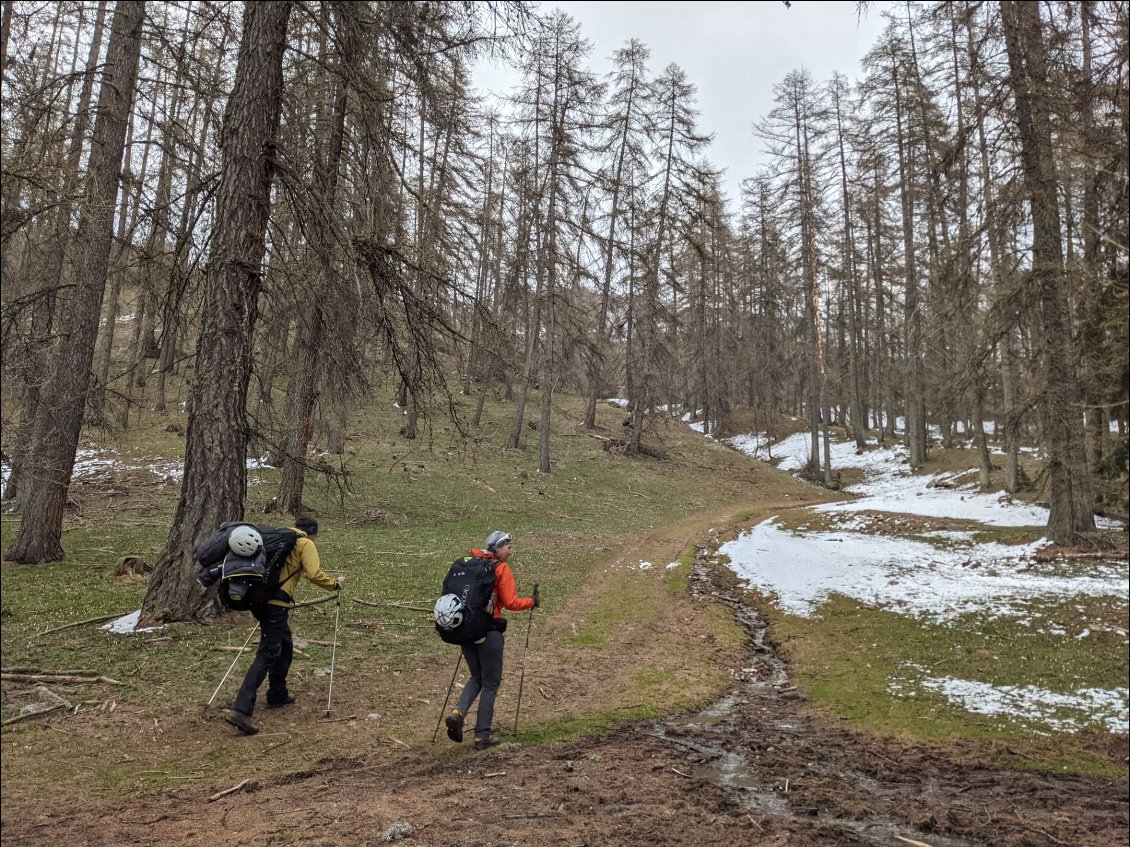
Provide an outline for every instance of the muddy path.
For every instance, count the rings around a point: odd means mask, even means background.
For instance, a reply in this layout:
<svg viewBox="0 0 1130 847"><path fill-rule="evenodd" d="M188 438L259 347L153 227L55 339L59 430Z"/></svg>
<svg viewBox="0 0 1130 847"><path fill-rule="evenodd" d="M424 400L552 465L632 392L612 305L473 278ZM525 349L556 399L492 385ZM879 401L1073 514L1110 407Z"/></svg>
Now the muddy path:
<svg viewBox="0 0 1130 847"><path fill-rule="evenodd" d="M749 632L753 652L732 673L734 685L716 704L700 713L622 727L578 741L531 749L503 744L485 753L461 752L444 760L413 750L322 759L304 770L234 786L227 784L168 790L125 799L89 800L58 809L48 799L36 810L5 811L0 839L4 845L371 845L389 843L459 847L467 845L777 845L929 845L933 847L1090 845L1108 847L1128 844L1127 785L1117 781L1033 772L1022 766L986 766L958 747L936 748L876 740L820 718L788 679L788 670L764 638L764 626L754 606L707 550L699 549L692 583L696 602L727 604ZM1109 754L1125 758L1125 738Z"/></svg>

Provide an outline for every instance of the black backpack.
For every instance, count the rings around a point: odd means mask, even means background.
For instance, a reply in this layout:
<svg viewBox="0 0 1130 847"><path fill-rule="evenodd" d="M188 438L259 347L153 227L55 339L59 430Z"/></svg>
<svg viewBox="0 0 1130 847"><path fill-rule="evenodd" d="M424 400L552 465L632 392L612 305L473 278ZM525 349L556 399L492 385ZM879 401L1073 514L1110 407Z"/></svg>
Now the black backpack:
<svg viewBox="0 0 1130 847"><path fill-rule="evenodd" d="M198 545L193 555L200 568L197 581L205 588L220 581L219 598L224 605L234 610L247 610L253 605L276 599L292 602L292 597L280 587L285 580L281 574L282 567L299 538L306 534L299 531L244 522L225 522L218 530ZM255 528L263 538L263 546L254 557L241 557L231 551L227 541L233 528L246 525Z"/></svg>
<svg viewBox="0 0 1130 847"><path fill-rule="evenodd" d="M437 632L442 640L449 644L468 645L485 638L488 633L498 627L493 615L493 597L495 586L495 576L496 560L468 555L454 561L443 583L441 599L437 601L435 615Z"/></svg>

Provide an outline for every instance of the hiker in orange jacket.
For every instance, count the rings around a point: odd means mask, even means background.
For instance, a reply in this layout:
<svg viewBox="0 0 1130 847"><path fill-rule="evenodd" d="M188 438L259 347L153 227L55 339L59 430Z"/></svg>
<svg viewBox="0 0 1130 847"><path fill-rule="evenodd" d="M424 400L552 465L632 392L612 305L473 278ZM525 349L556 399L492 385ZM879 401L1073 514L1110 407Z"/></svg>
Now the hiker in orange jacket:
<svg viewBox="0 0 1130 847"><path fill-rule="evenodd" d="M480 696L474 731L474 749L483 750L492 743L491 732L495 701L501 681L503 665L505 619L502 615L504 608L518 612L540 606L540 598L536 586L532 597L517 597L514 577L507 562L512 552L512 539L510 533L495 531L486 539L486 550L472 550L470 555L495 561L495 586L492 598L492 606L496 627L481 641L460 648L472 674L456 706L446 718L447 735L454 741L462 742L464 719L476 698Z"/></svg>

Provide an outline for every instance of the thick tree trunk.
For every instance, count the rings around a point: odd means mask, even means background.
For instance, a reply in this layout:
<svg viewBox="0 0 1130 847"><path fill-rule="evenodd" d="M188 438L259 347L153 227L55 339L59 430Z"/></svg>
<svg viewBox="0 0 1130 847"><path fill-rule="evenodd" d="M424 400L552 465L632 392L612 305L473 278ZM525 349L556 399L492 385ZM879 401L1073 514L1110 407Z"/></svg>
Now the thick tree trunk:
<svg viewBox="0 0 1130 847"><path fill-rule="evenodd" d="M125 135L134 95L140 55L144 3L124 0L116 5L96 115L88 168L88 183L80 211L75 246L74 291L61 319L60 336L51 373L42 396L50 401L40 403L33 428L27 475L38 483L27 492L19 534L5 558L27 564L64 558L61 542L63 516L91 380L91 368L106 282Z"/></svg>
<svg viewBox="0 0 1130 847"><path fill-rule="evenodd" d="M234 87L225 112L222 141L223 169L218 187L214 228L205 282L201 329L197 348L195 373L190 393L184 477L175 517L166 546L157 562L141 609L145 619L177 620L206 617L210 606L195 581L191 552L202 537L224 521L241 519L245 508L247 435L246 405L252 349L274 170L273 148L279 123L282 86L282 62L291 3L253 3L246 6Z"/></svg>
<svg viewBox="0 0 1130 847"><path fill-rule="evenodd" d="M1037 4L1005 0L1000 4L1010 71L1009 80L1015 100L1025 184L1032 211L1032 286L1037 302L1041 330L1042 418L1051 491L1048 531L1054 543L1071 545L1077 532L1094 529L1092 494L1087 466L1080 445L1083 426L1079 415L1071 345L1071 332L1066 310L1066 281L1063 259L1056 169L1053 154L1049 109L1046 99L1047 80L1042 25Z"/></svg>

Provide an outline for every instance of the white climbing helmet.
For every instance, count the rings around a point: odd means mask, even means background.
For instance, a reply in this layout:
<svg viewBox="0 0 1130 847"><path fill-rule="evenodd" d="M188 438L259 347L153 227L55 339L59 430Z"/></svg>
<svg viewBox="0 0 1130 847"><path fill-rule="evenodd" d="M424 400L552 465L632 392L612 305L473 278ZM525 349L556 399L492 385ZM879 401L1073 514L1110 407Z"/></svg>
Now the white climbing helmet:
<svg viewBox="0 0 1130 847"><path fill-rule="evenodd" d="M263 542L262 537L258 531L250 526L242 525L233 529L229 536L228 543L230 550L238 556L249 558L254 556L262 546Z"/></svg>
<svg viewBox="0 0 1130 847"><path fill-rule="evenodd" d="M440 597L435 605L433 615L437 626L446 630L453 630L459 627L463 620L463 605L456 594L447 594Z"/></svg>

